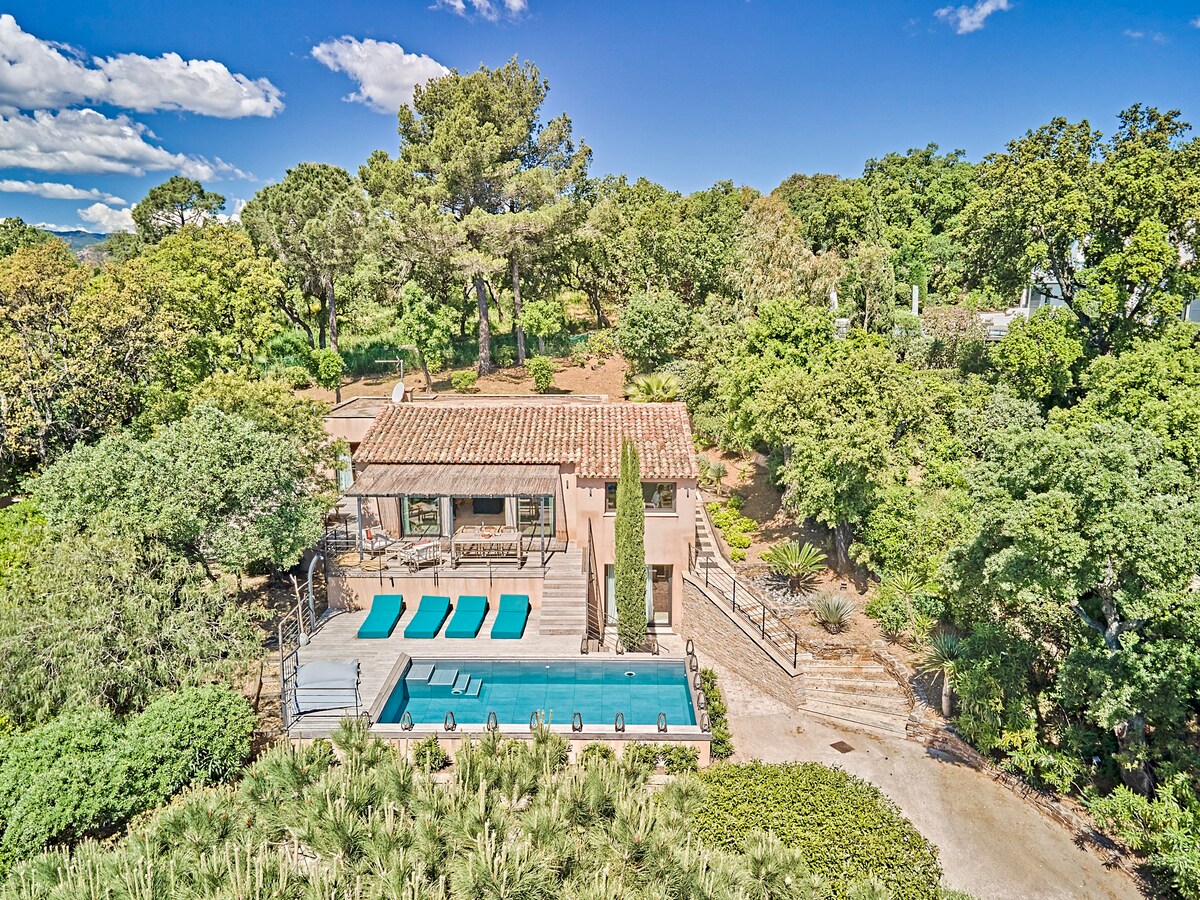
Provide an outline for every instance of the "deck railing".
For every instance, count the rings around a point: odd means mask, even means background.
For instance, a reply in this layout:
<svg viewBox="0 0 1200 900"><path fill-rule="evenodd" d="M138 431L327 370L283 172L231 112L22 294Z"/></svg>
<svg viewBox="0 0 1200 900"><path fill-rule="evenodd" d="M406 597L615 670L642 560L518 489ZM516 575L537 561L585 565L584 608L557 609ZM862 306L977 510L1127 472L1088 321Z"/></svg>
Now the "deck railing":
<svg viewBox="0 0 1200 900"><path fill-rule="evenodd" d="M790 659L792 668L796 669L800 654L806 642L776 614L772 612L762 598L719 565L715 564L711 554L699 554L693 544L689 549L689 571L698 579L702 579L710 596L720 598L729 608L733 614L740 617L785 659Z"/></svg>
<svg viewBox="0 0 1200 900"><path fill-rule="evenodd" d="M588 638L593 638L602 646L605 639L606 618L603 600L603 592L600 587L600 576L596 556L592 524L589 518L587 525L587 540L583 562L586 579L586 590Z"/></svg>

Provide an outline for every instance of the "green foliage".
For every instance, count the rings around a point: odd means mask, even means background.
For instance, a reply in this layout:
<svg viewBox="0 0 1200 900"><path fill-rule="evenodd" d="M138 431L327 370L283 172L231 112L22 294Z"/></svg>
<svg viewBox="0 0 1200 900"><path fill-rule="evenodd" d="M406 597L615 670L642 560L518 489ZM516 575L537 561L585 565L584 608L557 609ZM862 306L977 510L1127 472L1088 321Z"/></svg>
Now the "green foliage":
<svg viewBox="0 0 1200 900"><path fill-rule="evenodd" d="M617 349L617 338L614 329L600 329L589 334L587 342L587 351L591 355L604 360L616 354Z"/></svg>
<svg viewBox="0 0 1200 900"><path fill-rule="evenodd" d="M673 775L681 775L698 771L698 748L681 745L668 745L662 748L661 756L666 774Z"/></svg>
<svg viewBox="0 0 1200 900"><path fill-rule="evenodd" d="M807 542L802 545L796 541L789 541L772 547L762 553L761 558L773 573L785 576L789 579L794 591L812 582L813 578L826 569L826 554Z"/></svg>
<svg viewBox="0 0 1200 900"><path fill-rule="evenodd" d="M626 439L622 441L620 469L617 487L615 532L615 589L618 635L623 645L630 650L640 648L645 639L647 625L646 602L646 582L647 578L644 539L644 500L642 492L638 451L632 440Z"/></svg>
<svg viewBox="0 0 1200 900"><path fill-rule="evenodd" d="M236 573L257 565L291 568L320 535L321 518L329 499L327 482L318 474L310 447L303 448L288 434L269 431L240 415L227 414L203 401L189 414L143 442L126 433L108 437L90 446L81 445L48 469L31 487L48 522L63 534L78 534L102 527L156 542L193 560L214 560Z"/></svg>
<svg viewBox="0 0 1200 900"><path fill-rule="evenodd" d="M559 299L551 297L541 297L525 301L522 307L519 323L527 332L536 336L539 341L539 351L544 354L545 350L545 339L562 331L566 324L563 303Z"/></svg>
<svg viewBox="0 0 1200 900"><path fill-rule="evenodd" d="M933 896L908 889L936 872L936 859L872 788L845 807L838 799L841 779L856 788L861 783L814 765L813 784L829 779L832 789L819 792L820 807L798 791L785 796L771 787L769 772L788 782L790 767L761 767L766 793L756 826L743 826L727 847L688 838L699 827L707 833L716 819L700 820L708 791L720 796L722 786L703 783L704 775L684 775L660 791L647 789L645 764L566 766L561 735L512 742L495 735L464 743L449 774L429 774L356 727L339 729L337 757L325 740L297 750L283 745L265 752L236 786L190 791L170 806L135 822L130 834L105 845L89 840L70 850L57 850L18 866L0 887L2 900L94 896L96 886L131 897L152 888L156 896L327 897L409 896L441 900L464 897L587 898L711 897L715 900L744 899L747 885L797 900L878 895L862 871L874 871L898 897ZM867 827L869 844L857 847L829 837L851 832L844 809ZM794 849L786 846L801 821L813 836ZM278 850L290 838L305 848L304 857ZM656 757L667 748L649 747L633 753ZM763 831L788 835L782 843ZM740 800L754 805L753 792Z"/></svg>
<svg viewBox="0 0 1200 900"><path fill-rule="evenodd" d="M848 596L830 591L822 591L808 600L808 607L815 621L831 633L835 634L845 630L857 610L855 602Z"/></svg>
<svg viewBox="0 0 1200 900"><path fill-rule="evenodd" d="M25 567L12 571L0 585L0 651L6 663L0 670L0 710L20 724L42 721L78 704L100 704L120 714L138 710L163 691L232 672L261 652L261 633L255 625L259 610L229 598L201 567L162 547L98 528L69 540L43 541Z"/></svg>
<svg viewBox="0 0 1200 900"><path fill-rule="evenodd" d="M677 399L680 389L680 381L675 374L659 372L636 376L626 390L626 397L633 402L649 403L671 402Z"/></svg>
<svg viewBox="0 0 1200 900"><path fill-rule="evenodd" d="M738 495L734 495L724 502L710 502L707 506L711 521L721 534L726 543L731 549L731 555L748 548L752 542L751 533L758 530L758 524L740 513L741 499ZM745 559L743 551L741 558Z"/></svg>
<svg viewBox="0 0 1200 900"><path fill-rule="evenodd" d="M323 349L316 349L311 352L311 367L317 384L329 390L334 390L338 388L345 372L345 363L342 357L337 351L327 348Z"/></svg>
<svg viewBox="0 0 1200 900"><path fill-rule="evenodd" d="M580 753L579 760L580 764L585 767L600 765L613 762L616 758L615 752L611 746L600 742L591 742L584 746Z"/></svg>
<svg viewBox="0 0 1200 900"><path fill-rule="evenodd" d="M711 737L710 756L715 760L729 759L733 752L732 735L728 725L728 708L718 685L716 672L709 668L704 668L700 670L701 682L701 691L705 698L707 711L710 719Z"/></svg>
<svg viewBox="0 0 1200 900"><path fill-rule="evenodd" d="M0 587L27 566L44 538L45 522L34 501L20 501L0 510Z"/></svg>
<svg viewBox="0 0 1200 900"><path fill-rule="evenodd" d="M477 391L476 385L478 378L478 373L473 370L462 370L451 373L451 383L455 390L460 393L472 393Z"/></svg>
<svg viewBox="0 0 1200 900"><path fill-rule="evenodd" d="M547 393L553 385L554 365L550 358L543 356L527 359L525 370L533 380L535 390L542 394Z"/></svg>
<svg viewBox="0 0 1200 900"><path fill-rule="evenodd" d="M676 295L663 291L638 293L629 298L617 326L617 340L621 353L636 371L647 372L660 367L678 353L688 336L691 314Z"/></svg>
<svg viewBox="0 0 1200 900"><path fill-rule="evenodd" d="M514 348L506 344L496 347L493 356L496 365L502 368L507 368L513 366L516 360L516 352Z"/></svg>
<svg viewBox="0 0 1200 900"><path fill-rule="evenodd" d="M440 746L437 736L432 734L413 745L412 750L412 758L414 766L423 771L439 771L450 765L450 755Z"/></svg>
<svg viewBox="0 0 1200 900"><path fill-rule="evenodd" d="M132 208L132 216L140 238L151 243L156 243L188 226L200 226L211 220L225 205L225 198L221 195L206 191L198 181L179 176L173 176L165 182L150 189L146 197Z"/></svg>
<svg viewBox="0 0 1200 900"><path fill-rule="evenodd" d="M164 696L124 723L86 705L31 730L0 737L0 870L41 850L49 844L74 841L86 835L113 828L139 812L158 806L187 786L217 783L234 776L248 756L256 718L245 699L223 687L207 686Z"/></svg>
<svg viewBox="0 0 1200 900"><path fill-rule="evenodd" d="M698 776L706 791L691 821L702 840L717 846L736 849L756 830L769 831L785 845L800 850L811 871L829 880L837 896L847 896L851 883L870 877L878 877L897 900L937 897L941 872L935 848L903 817L898 808L875 787L844 772L813 763L773 766L760 763L737 764L714 765Z"/></svg>
<svg viewBox="0 0 1200 900"><path fill-rule="evenodd" d="M456 324L456 317L453 309L439 302L422 288L417 282L410 280L403 287L400 293L400 313L398 327L400 342L416 348L428 388L431 388L430 371L440 371L452 358L452 338Z"/></svg>
<svg viewBox="0 0 1200 900"><path fill-rule="evenodd" d="M33 247L54 240L53 236L47 232L27 224L21 219L17 217L8 217L0 220L0 259L7 257L23 247Z"/></svg>
<svg viewBox="0 0 1200 900"><path fill-rule="evenodd" d="M878 623L884 634L894 640L907 635L911 641L919 643L924 640L929 629L947 614L946 603L937 595L935 586L928 582L921 571L906 571L885 575L877 593L865 604L864 612Z"/></svg>
<svg viewBox="0 0 1200 900"><path fill-rule="evenodd" d="M290 365L271 370L271 374L284 382L294 390L308 389L313 383L312 373L307 367L298 365Z"/></svg>
<svg viewBox="0 0 1200 900"><path fill-rule="evenodd" d="M991 352L991 360L996 370L1013 388L1017 397L1044 403L1061 402L1073 386L1077 365L1085 353L1077 319L1067 311L1058 311L1043 307L1029 319L1017 318L1011 324L1005 337L994 346Z"/></svg>

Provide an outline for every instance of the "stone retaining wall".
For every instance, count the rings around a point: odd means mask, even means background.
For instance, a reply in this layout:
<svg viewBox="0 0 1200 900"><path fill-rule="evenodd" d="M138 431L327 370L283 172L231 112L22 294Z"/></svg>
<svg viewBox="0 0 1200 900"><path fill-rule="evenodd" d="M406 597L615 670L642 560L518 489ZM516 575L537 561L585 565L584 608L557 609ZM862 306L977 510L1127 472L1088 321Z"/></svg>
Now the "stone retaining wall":
<svg viewBox="0 0 1200 900"><path fill-rule="evenodd" d="M690 585L685 584L683 602L686 637L694 640L702 666L712 661L736 673L768 694L793 709L802 704L804 697L801 677L789 675L756 644L719 608Z"/></svg>

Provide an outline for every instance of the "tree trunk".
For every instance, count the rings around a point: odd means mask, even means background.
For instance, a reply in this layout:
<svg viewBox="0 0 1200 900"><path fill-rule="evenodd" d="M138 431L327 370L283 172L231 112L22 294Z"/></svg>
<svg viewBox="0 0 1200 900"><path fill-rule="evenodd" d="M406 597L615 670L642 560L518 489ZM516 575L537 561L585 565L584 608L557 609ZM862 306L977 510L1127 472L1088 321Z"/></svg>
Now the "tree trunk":
<svg viewBox="0 0 1200 900"><path fill-rule="evenodd" d="M329 347L336 353L338 349L338 340L337 317L333 275L327 271L323 276L323 282L328 318ZM340 375L335 390L335 399L336 403L341 403L341 380Z"/></svg>
<svg viewBox="0 0 1200 900"><path fill-rule="evenodd" d="M602 328L606 328L610 327L610 322L604 314L602 308L599 296L599 291L594 288L587 292L593 310L596 317L597 327Z"/></svg>
<svg viewBox="0 0 1200 900"><path fill-rule="evenodd" d="M941 674L943 679L941 704L943 716L948 719L951 717L953 708L953 690L951 678L948 673L944 672Z"/></svg>
<svg viewBox="0 0 1200 900"><path fill-rule="evenodd" d="M318 338L317 345L319 349L326 349L326 319L323 317L318 317Z"/></svg>
<svg viewBox="0 0 1200 900"><path fill-rule="evenodd" d="M1145 731L1146 727L1145 717L1142 713L1138 713L1116 726L1113 730L1119 745L1118 763L1122 780L1129 789L1145 797L1153 797L1155 789L1155 778L1152 769L1144 760Z"/></svg>
<svg viewBox="0 0 1200 900"><path fill-rule="evenodd" d="M844 574L848 571L849 565L848 550L850 543L850 525L846 523L841 523L834 528L834 541L836 562L839 573Z"/></svg>
<svg viewBox="0 0 1200 900"><path fill-rule="evenodd" d="M526 359L525 335L524 330L520 323L522 304L518 261L515 253L511 260L511 275L514 303L514 328L516 340L516 360L518 365L523 366Z"/></svg>
<svg viewBox="0 0 1200 900"><path fill-rule="evenodd" d="M544 356L546 355L545 344L545 339L543 335L538 335L538 349L539 355Z"/></svg>
<svg viewBox="0 0 1200 900"><path fill-rule="evenodd" d="M432 394L433 390L431 376L427 366L427 362L424 354L418 350L418 356L424 378L427 386L427 390Z"/></svg>
<svg viewBox="0 0 1200 900"><path fill-rule="evenodd" d="M479 321L479 344L478 373L482 375L490 374L494 369L491 358L490 343L490 324L488 314L489 307L487 290L482 276L476 275L474 281Z"/></svg>

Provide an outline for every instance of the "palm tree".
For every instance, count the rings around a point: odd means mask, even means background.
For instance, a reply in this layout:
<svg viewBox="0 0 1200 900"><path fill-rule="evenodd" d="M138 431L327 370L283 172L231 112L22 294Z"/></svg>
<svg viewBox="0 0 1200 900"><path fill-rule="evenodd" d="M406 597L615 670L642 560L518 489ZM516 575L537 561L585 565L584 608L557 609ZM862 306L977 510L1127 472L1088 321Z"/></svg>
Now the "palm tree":
<svg viewBox="0 0 1200 900"><path fill-rule="evenodd" d="M762 554L762 558L773 573L786 576L789 580L790 589L794 592L811 583L815 576L826 568L826 554L806 541L803 545L794 540L770 548Z"/></svg>
<svg viewBox="0 0 1200 900"><path fill-rule="evenodd" d="M660 372L635 376L633 383L626 388L626 397L633 402L646 403L652 403L671 402L677 399L681 386L679 378L675 374Z"/></svg>
<svg viewBox="0 0 1200 900"><path fill-rule="evenodd" d="M923 651L919 663L919 672L941 676L943 680L942 689L942 711L944 716L949 718L952 712L954 693L953 683L958 674L961 655L960 640L958 636L947 632L941 632L932 636Z"/></svg>

